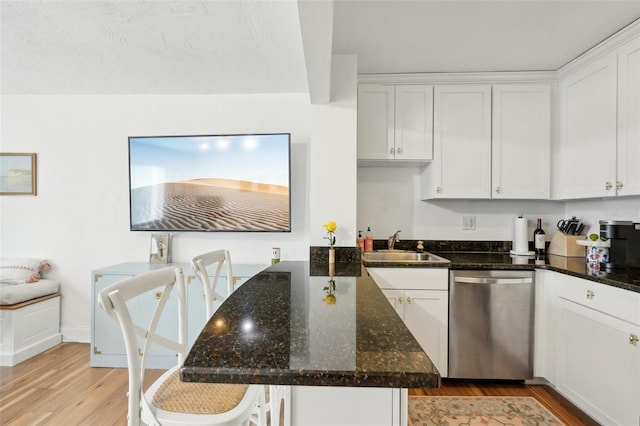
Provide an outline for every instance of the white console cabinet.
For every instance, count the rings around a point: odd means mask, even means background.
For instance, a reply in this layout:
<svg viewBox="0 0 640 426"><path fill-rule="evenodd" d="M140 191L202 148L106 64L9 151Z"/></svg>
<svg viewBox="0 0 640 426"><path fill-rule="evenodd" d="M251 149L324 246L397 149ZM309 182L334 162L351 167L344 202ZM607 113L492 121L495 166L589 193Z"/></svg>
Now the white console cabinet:
<svg viewBox="0 0 640 426"><path fill-rule="evenodd" d="M441 377L447 377L448 366L448 268L367 268L368 272L387 297L423 349L440 372Z"/></svg>
<svg viewBox="0 0 640 426"><path fill-rule="evenodd" d="M556 370L555 385L559 392L603 425L636 425L640 419L640 344L640 294L582 279L554 273L554 283L557 293L555 320L555 348Z"/></svg>
<svg viewBox="0 0 640 426"><path fill-rule="evenodd" d="M104 312L97 303L97 294L104 288L118 281L143 273L170 266L183 267L187 292L187 301L188 319L187 330L189 344L192 344L206 322L206 315L203 288L188 264L156 264L129 262L102 268L92 271L92 316L90 366L95 367L127 367L125 345L119 325ZM170 299L158 327L160 334L177 338L177 295L173 294ZM140 320L143 325L154 311L158 299L144 295L132 301L137 307L131 311L137 316L134 320ZM176 364L176 353L166 350L156 348L148 360L150 368L169 368ZM233 265L234 283L237 287L266 267L266 265ZM227 292L226 277L219 277L217 291L225 296Z"/></svg>

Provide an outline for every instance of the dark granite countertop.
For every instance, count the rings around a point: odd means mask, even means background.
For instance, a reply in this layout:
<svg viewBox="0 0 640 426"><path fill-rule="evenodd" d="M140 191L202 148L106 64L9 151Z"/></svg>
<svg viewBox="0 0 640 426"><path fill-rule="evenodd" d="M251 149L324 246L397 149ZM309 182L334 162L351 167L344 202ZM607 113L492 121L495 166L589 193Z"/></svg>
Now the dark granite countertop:
<svg viewBox="0 0 640 426"><path fill-rule="evenodd" d="M441 243L431 247L427 247L429 252L445 258L451 263L428 263L430 264L411 262L372 262L362 261L367 267L445 267L451 269L524 269L532 270L537 268L550 270L635 292L640 292L640 269L626 269L609 272L593 269L588 266L584 257L567 257L552 255L547 255L544 260L525 256L512 256L507 252L447 251L448 246ZM476 242L477 247L472 247L476 249L483 247ZM507 247L505 244L499 247Z"/></svg>
<svg viewBox="0 0 640 426"><path fill-rule="evenodd" d="M335 290L331 290L328 263L284 261L264 270L246 282L227 299L208 322L194 344L181 370L181 377L183 381L202 382L405 388L414 387L436 387L440 385L440 376L437 370L373 280L361 272L362 266L358 260L351 262L336 263Z"/></svg>

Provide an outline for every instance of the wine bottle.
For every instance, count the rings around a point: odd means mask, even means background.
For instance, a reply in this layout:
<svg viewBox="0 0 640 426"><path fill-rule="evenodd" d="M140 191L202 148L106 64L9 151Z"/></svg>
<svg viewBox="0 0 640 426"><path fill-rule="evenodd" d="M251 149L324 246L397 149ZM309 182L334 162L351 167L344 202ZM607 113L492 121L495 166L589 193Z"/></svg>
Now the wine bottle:
<svg viewBox="0 0 640 426"><path fill-rule="evenodd" d="M533 233L534 241L534 246L536 255L543 255L545 252L545 232L542 228L542 222L541 218L537 218L537 226Z"/></svg>

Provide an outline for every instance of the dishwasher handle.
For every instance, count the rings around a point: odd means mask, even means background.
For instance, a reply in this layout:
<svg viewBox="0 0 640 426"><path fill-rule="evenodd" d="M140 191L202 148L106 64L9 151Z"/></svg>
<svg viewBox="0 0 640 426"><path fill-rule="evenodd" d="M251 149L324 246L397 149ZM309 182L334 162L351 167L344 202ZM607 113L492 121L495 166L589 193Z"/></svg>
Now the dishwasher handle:
<svg viewBox="0 0 640 426"><path fill-rule="evenodd" d="M459 276L454 279L454 283L477 284L529 284L533 283L533 278L529 277L516 278L508 277L461 277Z"/></svg>

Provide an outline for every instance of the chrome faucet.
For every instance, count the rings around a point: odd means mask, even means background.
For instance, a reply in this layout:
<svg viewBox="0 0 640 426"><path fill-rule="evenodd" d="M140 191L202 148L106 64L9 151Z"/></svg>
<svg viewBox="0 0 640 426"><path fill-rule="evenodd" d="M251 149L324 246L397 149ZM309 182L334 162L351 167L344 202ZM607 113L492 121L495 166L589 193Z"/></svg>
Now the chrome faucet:
<svg viewBox="0 0 640 426"><path fill-rule="evenodd" d="M388 248L389 250L393 250L396 242L400 241L399 236L399 232L400 234L401 230L397 230L393 235L388 238Z"/></svg>

